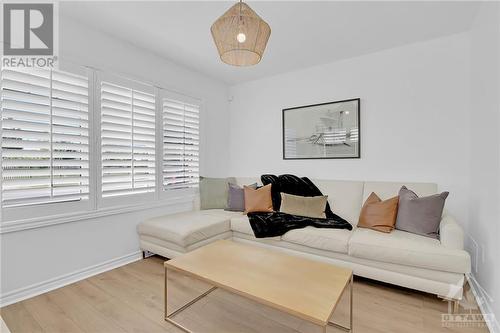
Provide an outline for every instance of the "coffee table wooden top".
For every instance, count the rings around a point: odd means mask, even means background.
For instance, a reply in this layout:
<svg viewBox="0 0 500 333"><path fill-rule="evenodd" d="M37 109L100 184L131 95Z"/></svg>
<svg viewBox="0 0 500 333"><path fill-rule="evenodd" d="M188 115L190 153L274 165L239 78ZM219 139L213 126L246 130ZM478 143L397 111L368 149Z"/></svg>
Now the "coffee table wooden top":
<svg viewBox="0 0 500 333"><path fill-rule="evenodd" d="M277 251L226 240L221 240L165 262L165 267L176 270L227 290L319 325L325 325L331 316L343 292L348 285L352 275L352 270L287 254Z"/></svg>

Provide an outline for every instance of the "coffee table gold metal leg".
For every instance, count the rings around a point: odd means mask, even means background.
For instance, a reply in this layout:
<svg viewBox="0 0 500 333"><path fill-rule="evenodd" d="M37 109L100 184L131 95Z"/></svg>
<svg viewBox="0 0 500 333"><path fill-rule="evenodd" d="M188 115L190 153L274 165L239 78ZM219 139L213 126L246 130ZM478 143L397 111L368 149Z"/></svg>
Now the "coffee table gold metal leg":
<svg viewBox="0 0 500 333"><path fill-rule="evenodd" d="M350 292L349 305L350 310L349 313L349 320L350 324L349 327L345 327L341 325L328 321L327 326L332 326L351 333L353 332L353 275L351 275L351 277L349 285ZM326 328L325 326L324 331L325 332L326 332Z"/></svg>
<svg viewBox="0 0 500 333"><path fill-rule="evenodd" d="M178 323L170 318L181 312L187 308L201 299L205 297L212 292L217 289L217 287L213 287L208 290L180 307L172 312L168 314L168 301L167 303L168 295L168 281L167 283L168 278L167 274L168 270L165 266L165 284L164 288L165 310L165 321L170 323L182 330L188 333L193 333L192 331Z"/></svg>
<svg viewBox="0 0 500 333"><path fill-rule="evenodd" d="M353 331L353 274L351 275L350 286L350 327L350 332L352 333Z"/></svg>
<svg viewBox="0 0 500 333"><path fill-rule="evenodd" d="M169 318L181 312L187 308L201 299L205 297L212 292L217 289L217 287L213 287L211 288L202 294L198 296L182 306L171 313L169 314L167 314L167 318Z"/></svg>
<svg viewBox="0 0 500 333"><path fill-rule="evenodd" d="M167 290L168 286L167 279L168 279L167 272L167 267L164 267L165 272L164 273L164 318L166 321L167 317L168 310L167 299Z"/></svg>

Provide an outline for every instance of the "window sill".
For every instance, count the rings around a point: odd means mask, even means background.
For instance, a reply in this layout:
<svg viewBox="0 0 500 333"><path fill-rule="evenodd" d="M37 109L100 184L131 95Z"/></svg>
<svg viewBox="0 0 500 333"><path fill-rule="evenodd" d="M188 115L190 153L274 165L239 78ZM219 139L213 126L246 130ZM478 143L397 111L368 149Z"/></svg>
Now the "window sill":
<svg viewBox="0 0 500 333"><path fill-rule="evenodd" d="M84 211L76 213L54 215L18 220L8 221L0 223L0 234L15 232L54 225L79 221L113 215L162 207L175 207L184 204L194 203L195 195L191 194L156 201L145 204L130 205L108 208L103 208L93 211Z"/></svg>

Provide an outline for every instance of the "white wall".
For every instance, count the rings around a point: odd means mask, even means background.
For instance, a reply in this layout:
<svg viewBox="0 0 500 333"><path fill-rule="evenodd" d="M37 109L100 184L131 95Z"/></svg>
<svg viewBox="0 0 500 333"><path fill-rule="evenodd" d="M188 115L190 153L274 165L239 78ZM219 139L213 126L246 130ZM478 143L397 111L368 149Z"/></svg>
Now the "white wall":
<svg viewBox="0 0 500 333"><path fill-rule="evenodd" d="M469 37L467 32L442 38L401 47L346 60L279 75L233 86L230 93L233 97L230 107L230 151L231 157L230 174L237 176L252 176L264 173L292 173L313 178L363 180L390 180L436 182L442 190L450 190L447 208L464 224L467 216L467 186L469 150L468 108L469 104ZM282 108L361 97L361 159L331 160L305 160L299 161L282 159Z"/></svg>
<svg viewBox="0 0 500 333"><path fill-rule="evenodd" d="M475 269L474 273L480 285L490 297L484 295L488 305L500 319L500 178L500 39L500 4L496 2L482 4L471 31L471 106L469 119L471 131L470 160L470 170L469 223L467 228L468 240L467 246L474 255ZM496 326L496 332L500 332L500 327Z"/></svg>
<svg viewBox="0 0 500 333"><path fill-rule="evenodd" d="M171 206L89 219L47 227L8 233L0 235L1 253L0 294L3 302L11 302L71 280L139 257L139 248L136 227L138 222L149 216L157 216L180 210L190 209L193 204L181 202ZM201 154L201 174L215 176L227 175L228 169L228 119L227 86L219 82L187 69L176 65L166 60L67 19L62 16L60 23L60 57L63 61L90 66L134 79L151 81L160 86L203 99Z"/></svg>

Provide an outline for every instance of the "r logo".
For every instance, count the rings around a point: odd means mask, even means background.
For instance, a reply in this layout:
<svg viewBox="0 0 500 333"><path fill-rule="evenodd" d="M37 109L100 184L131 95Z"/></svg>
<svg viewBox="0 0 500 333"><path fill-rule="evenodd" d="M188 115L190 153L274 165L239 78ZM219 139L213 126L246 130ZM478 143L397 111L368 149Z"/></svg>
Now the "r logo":
<svg viewBox="0 0 500 333"><path fill-rule="evenodd" d="M38 55L51 56L54 52L54 19L53 4L43 4L39 3L29 4L19 4L4 4L4 15L3 20L4 24L3 28L4 32L4 55L12 56L29 55Z"/></svg>

